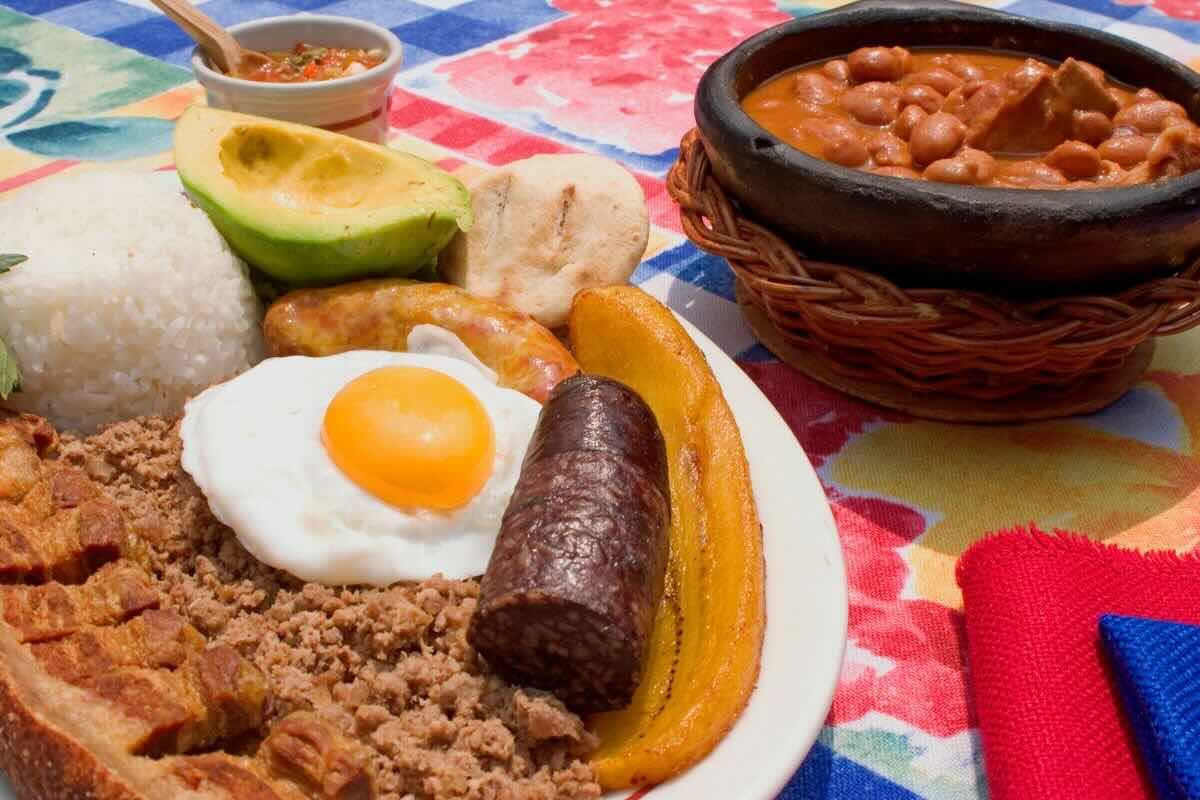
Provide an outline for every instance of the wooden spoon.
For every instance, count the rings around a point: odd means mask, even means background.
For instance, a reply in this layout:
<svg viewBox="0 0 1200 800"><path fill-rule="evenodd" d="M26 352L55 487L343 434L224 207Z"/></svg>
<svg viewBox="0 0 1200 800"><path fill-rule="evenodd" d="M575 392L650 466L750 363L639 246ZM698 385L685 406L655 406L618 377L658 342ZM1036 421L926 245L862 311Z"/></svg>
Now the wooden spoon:
<svg viewBox="0 0 1200 800"><path fill-rule="evenodd" d="M238 77L242 70L258 66L270 60L264 53L244 48L219 24L187 0L151 0L156 5L195 41L213 64L230 76Z"/></svg>

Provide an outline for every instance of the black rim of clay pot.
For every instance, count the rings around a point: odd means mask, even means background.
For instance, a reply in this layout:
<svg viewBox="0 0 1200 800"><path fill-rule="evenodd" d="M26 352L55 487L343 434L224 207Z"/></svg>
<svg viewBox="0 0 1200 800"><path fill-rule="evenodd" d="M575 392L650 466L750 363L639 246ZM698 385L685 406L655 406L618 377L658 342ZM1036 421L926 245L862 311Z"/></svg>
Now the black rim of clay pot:
<svg viewBox="0 0 1200 800"><path fill-rule="evenodd" d="M759 126L741 107L740 100L752 89L786 69L835 57L860 46L898 44L915 47L978 48L1024 52L1052 61L1061 60L1058 56L1015 43L1034 36L1085 43L1102 52L1121 51L1121 68L1102 64L1111 75L1133 86L1149 86L1184 106L1194 120L1200 119L1200 74L1172 59L1129 40L1081 26L1036 19L946 0L864 0L838 9L785 22L749 38L710 66L700 81L696 96L696 116L701 131L710 142L709 130L719 129L724 136L749 143L757 158L769 159L782 171L855 195L885 196L901 210L906 203L940 207L952 216L956 208L1006 219L1057 218L1078 224L1122 220L1148 209L1195 205L1200 194L1200 172L1149 184L1117 188L1050 190L965 186L879 175L835 164L800 151ZM858 43L840 51L816 54L762 74L755 61L779 61L765 56L795 34L809 35L824 30L833 38L854 39ZM948 41L913 44L903 41L868 41L870 28L888 24L917 32L915 37L931 36L930 29L951 30L957 21L977 28L986 23L992 44ZM1088 59L1087 46L1078 57ZM1006 38L1021 35L1007 44Z"/></svg>

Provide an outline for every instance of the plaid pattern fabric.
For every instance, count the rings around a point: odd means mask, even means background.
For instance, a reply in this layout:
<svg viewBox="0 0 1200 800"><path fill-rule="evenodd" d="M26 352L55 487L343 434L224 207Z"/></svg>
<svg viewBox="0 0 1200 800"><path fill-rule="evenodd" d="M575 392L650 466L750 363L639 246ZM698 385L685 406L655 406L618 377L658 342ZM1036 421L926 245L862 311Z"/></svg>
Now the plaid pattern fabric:
<svg viewBox="0 0 1200 800"><path fill-rule="evenodd" d="M536 153L586 151L617 158L632 170L646 191L653 225L650 247L633 280L691 320L741 364L788 419L828 490L845 548L851 587L850 640L841 682L825 732L781 797L790 800L928 798L973 800L986 795L965 671L960 598L953 582L953 558L990 529L1035 521L1097 531L1137 546L1194 547L1200 536L1191 517L1191 443L1200 437L1200 369L1189 356L1196 344L1164 346L1148 381L1102 415L1014 432L916 423L834 394L776 362L754 339L737 310L729 267L686 242L663 182L682 134L692 125L692 92L704 67L739 41L773 24L843 4L840 0L202 0L196 4L224 25L262 17L307 12L354 16L394 30L405 45L405 62L390 111L393 143L464 177ZM172 120L203 95L186 70L192 43L147 0L0 0L0 193L66 170L98 168L169 169ZM982 4L1032 16L1074 22L1126 36L1191 64L1200 64L1200 0L977 0ZM1019 493L989 494L1000 480L1025 481L1024 467L1037 452L1040 484ZM1030 441L1042 435L1078 457L1069 468L1048 461ZM1136 500L1136 511L1105 505L1120 481ZM1106 510L1099 520L1087 516L1094 505Z"/></svg>

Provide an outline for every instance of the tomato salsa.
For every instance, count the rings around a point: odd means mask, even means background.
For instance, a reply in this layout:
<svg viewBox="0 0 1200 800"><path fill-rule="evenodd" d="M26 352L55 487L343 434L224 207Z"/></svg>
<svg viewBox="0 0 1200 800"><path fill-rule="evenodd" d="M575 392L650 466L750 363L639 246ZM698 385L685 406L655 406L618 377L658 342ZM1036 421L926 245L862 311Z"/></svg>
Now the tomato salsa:
<svg viewBox="0 0 1200 800"><path fill-rule="evenodd" d="M243 70L237 77L254 81L276 83L292 83L330 80L359 74L382 63L386 59L383 50L374 49L322 47L300 42L290 51L267 51L268 62Z"/></svg>

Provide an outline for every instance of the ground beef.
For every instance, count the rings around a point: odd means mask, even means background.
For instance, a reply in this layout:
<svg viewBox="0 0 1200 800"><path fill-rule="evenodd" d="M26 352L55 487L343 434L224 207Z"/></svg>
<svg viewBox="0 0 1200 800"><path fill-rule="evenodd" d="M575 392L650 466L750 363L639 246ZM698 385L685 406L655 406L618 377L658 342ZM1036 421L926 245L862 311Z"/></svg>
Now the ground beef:
<svg viewBox="0 0 1200 800"><path fill-rule="evenodd" d="M87 440L64 437L59 458L88 472L121 506L139 540L137 555L158 579L170 605L216 642L232 645L267 675L274 696L267 725L294 710L314 710L373 749L380 797L390 800L468 798L475 800L542 800L600 797L600 790L585 759L596 743L579 718L548 694L511 686L490 673L466 641L467 626L478 599L478 582L434 578L384 589L331 587L301 581L257 561L238 542L233 532L212 518L203 495L181 468L178 425L152 416L114 425Z"/></svg>

